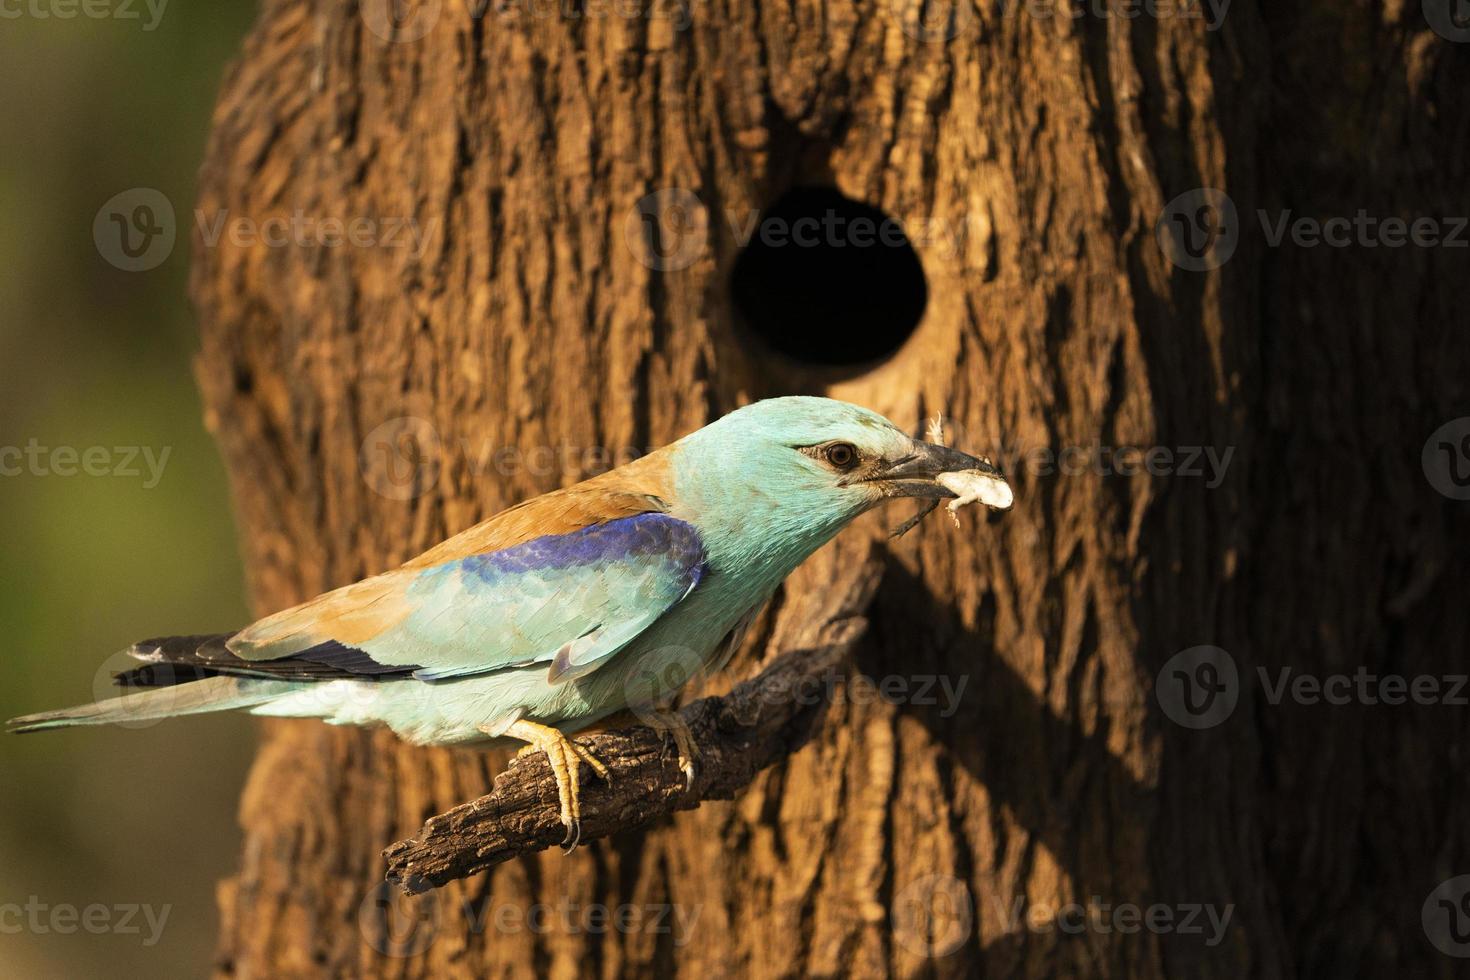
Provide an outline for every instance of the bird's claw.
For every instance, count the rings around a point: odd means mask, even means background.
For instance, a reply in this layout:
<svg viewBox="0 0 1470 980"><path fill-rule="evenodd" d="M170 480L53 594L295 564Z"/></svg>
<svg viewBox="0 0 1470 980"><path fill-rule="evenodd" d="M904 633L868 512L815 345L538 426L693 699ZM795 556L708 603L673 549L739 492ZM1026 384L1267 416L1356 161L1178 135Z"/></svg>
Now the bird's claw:
<svg viewBox="0 0 1470 980"><path fill-rule="evenodd" d="M670 710L656 710L651 712L648 719L650 726L660 731L666 740L672 736L678 756L678 765L685 778L685 791L692 789L697 769L699 750L688 725L679 713Z"/></svg>
<svg viewBox="0 0 1470 980"><path fill-rule="evenodd" d="M521 739L529 743L517 753L517 757L539 751L545 754L555 779L558 795L560 821L566 828L567 833L561 845L566 853L571 853L580 844L581 834L580 809L580 764L585 763L605 782L611 782L611 772L591 751L570 739L557 729L522 720L513 724L501 734Z"/></svg>

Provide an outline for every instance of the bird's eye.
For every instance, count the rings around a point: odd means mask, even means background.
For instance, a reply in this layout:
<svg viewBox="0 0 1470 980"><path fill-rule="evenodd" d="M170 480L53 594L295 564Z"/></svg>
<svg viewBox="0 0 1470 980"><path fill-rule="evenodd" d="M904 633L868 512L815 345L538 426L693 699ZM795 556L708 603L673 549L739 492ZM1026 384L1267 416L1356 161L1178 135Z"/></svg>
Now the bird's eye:
<svg viewBox="0 0 1470 980"><path fill-rule="evenodd" d="M856 448L851 444L843 442L837 442L826 446L823 451L824 458L833 467L840 470L848 470L857 463L858 455Z"/></svg>

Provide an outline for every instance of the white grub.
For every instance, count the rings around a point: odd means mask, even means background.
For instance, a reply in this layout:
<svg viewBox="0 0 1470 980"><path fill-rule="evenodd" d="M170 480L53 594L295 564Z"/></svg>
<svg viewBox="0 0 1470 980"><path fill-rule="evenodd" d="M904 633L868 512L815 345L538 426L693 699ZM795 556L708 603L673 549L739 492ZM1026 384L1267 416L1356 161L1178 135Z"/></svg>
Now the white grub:
<svg viewBox="0 0 1470 980"><path fill-rule="evenodd" d="M958 496L947 505L951 518L959 527L958 508L974 503L982 503L995 510L1007 510L1013 505L1012 490L1002 477L980 470L966 470L940 474L935 481ZM891 537L900 537L916 526L938 506L939 500L928 500L917 513L891 532ZM925 440L939 446L945 445L942 415L938 414L928 423ZM986 465L992 465L989 459L980 457Z"/></svg>
<svg viewBox="0 0 1470 980"><path fill-rule="evenodd" d="M977 502L997 511L1008 510L1014 503L1013 491L1002 477L979 470L965 470L939 474L936 478L937 483L958 495L948 503L947 510L958 527L959 523L957 512L960 508Z"/></svg>
<svg viewBox="0 0 1470 980"><path fill-rule="evenodd" d="M977 502L997 511L1008 510L1014 503L1013 492L1004 479L997 475L979 470L966 470L940 474L935 481L958 496L949 502L947 509L953 521L959 526L957 512L960 508ZM929 423L926 433L927 441L940 446L945 445L942 413L938 413ZM981 457L985 463L990 464L989 458Z"/></svg>
<svg viewBox="0 0 1470 980"><path fill-rule="evenodd" d="M926 432L926 440L932 444L941 446L945 445L943 428L942 413L937 413L935 417L929 422Z"/></svg>

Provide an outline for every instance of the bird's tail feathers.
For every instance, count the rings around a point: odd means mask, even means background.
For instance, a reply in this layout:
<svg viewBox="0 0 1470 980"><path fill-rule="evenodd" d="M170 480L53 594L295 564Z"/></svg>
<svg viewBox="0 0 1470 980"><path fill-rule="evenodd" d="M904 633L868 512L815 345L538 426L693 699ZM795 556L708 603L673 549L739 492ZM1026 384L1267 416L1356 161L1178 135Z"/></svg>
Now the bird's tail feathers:
<svg viewBox="0 0 1470 980"><path fill-rule="evenodd" d="M170 717L250 707L261 704L294 690L298 686L289 682L230 676L211 676L181 684L131 693L78 706L14 718L6 723L13 733L22 733L74 726L149 722Z"/></svg>

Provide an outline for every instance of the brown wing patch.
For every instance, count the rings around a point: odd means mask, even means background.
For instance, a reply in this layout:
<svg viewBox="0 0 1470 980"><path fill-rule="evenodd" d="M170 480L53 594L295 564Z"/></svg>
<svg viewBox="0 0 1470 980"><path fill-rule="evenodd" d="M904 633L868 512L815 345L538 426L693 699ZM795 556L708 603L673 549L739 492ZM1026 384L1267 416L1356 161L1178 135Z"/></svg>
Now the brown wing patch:
<svg viewBox="0 0 1470 980"><path fill-rule="evenodd" d="M567 488L538 496L501 512L439 544L405 563L402 568L425 568L477 554L505 549L542 536L565 534L593 525L643 513L667 511L665 499L670 490L669 465L663 452L637 459L612 471Z"/></svg>
<svg viewBox="0 0 1470 980"><path fill-rule="evenodd" d="M329 639L351 647L365 642L396 625L409 615L411 608L403 599L405 589L411 578L394 571L345 586L259 620L230 639L227 646L234 655L244 660L262 660L295 655Z"/></svg>
<svg viewBox="0 0 1470 980"><path fill-rule="evenodd" d="M644 513L666 511L669 465L662 451L637 460L582 483L528 500L497 514L413 558L398 569L345 586L259 620L227 641L230 652L242 659L256 661L296 655L330 639L351 647L362 644L402 621L412 612L403 595L417 570L517 545L538 537L568 533L592 525Z"/></svg>

